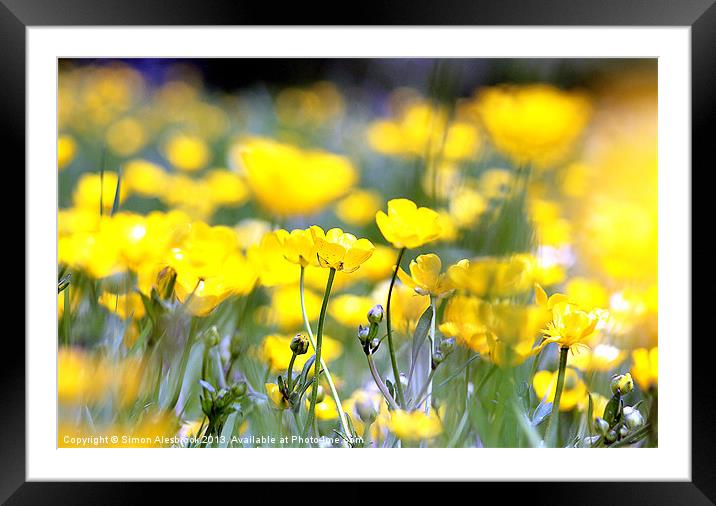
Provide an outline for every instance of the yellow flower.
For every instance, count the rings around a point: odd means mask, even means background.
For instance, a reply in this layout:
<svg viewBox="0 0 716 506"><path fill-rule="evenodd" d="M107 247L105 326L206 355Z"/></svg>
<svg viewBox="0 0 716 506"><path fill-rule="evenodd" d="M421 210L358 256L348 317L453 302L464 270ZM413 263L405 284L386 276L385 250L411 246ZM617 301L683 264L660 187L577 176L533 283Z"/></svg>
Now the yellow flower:
<svg viewBox="0 0 716 506"><path fill-rule="evenodd" d="M362 267L351 276L359 276L373 282L382 281L391 275L396 261L396 254L394 250L388 246L376 245L373 253L369 259L360 266Z"/></svg>
<svg viewBox="0 0 716 506"><path fill-rule="evenodd" d="M443 322L438 328L446 337L454 337L462 344L479 353L486 355L490 352L487 337L489 329L486 323L489 315L489 304L479 298L461 295L454 295L448 301L443 314Z"/></svg>
<svg viewBox="0 0 716 506"><path fill-rule="evenodd" d="M284 216L306 215L318 212L325 206L343 195L355 184L357 177L356 169L347 158L327 152L315 150L302 150L296 147L265 139L254 138L244 142L232 150L235 159L239 158L246 177L246 181L260 205L275 215Z"/></svg>
<svg viewBox="0 0 716 506"><path fill-rule="evenodd" d="M344 232L339 228L330 229L324 234L320 227L312 226L310 230L314 240L319 264L325 268L331 268L348 273L356 271L362 263L369 259L375 248L368 239L357 239L354 235Z"/></svg>
<svg viewBox="0 0 716 506"><path fill-rule="evenodd" d="M247 257L254 267L259 276L262 286L273 286L298 283L299 279L299 269L285 258L283 249L276 233L269 232L264 235L258 244L250 247L247 251Z"/></svg>
<svg viewBox="0 0 716 506"><path fill-rule="evenodd" d="M647 391L658 386L658 346L650 349L640 348L632 351L632 361L631 374L634 378L639 386L643 391Z"/></svg>
<svg viewBox="0 0 716 506"><path fill-rule="evenodd" d="M358 189L353 191L345 197L336 203L335 210L338 217L344 222L350 225L357 226L364 226L370 223L379 209L381 202L381 198L379 194L373 191Z"/></svg>
<svg viewBox="0 0 716 506"><path fill-rule="evenodd" d="M532 163L539 167L549 166L561 161L568 155L590 119L591 109L590 103L584 95L576 92L568 92L543 84L532 84L519 86L504 86L488 88L481 91L476 99L475 108L495 147L512 158L518 164Z"/></svg>
<svg viewBox="0 0 716 506"><path fill-rule="evenodd" d="M109 380L106 369L100 367L96 358L77 348L61 347L58 351L58 398L60 403L71 404L79 404L87 402L93 402L102 397L106 392Z"/></svg>
<svg viewBox="0 0 716 506"><path fill-rule="evenodd" d="M610 400L606 397L597 393L591 393L592 401L592 419L594 420L598 417L603 417L604 411L609 401ZM589 392L578 402L577 407L578 410L586 413L589 408Z"/></svg>
<svg viewBox="0 0 716 506"><path fill-rule="evenodd" d="M160 166L145 160L137 159L125 163L122 175L122 184L127 186L129 192L148 197L158 197L162 196L169 181L168 173Z"/></svg>
<svg viewBox="0 0 716 506"><path fill-rule="evenodd" d="M317 246L313 230L314 226L316 235L324 235L323 230L315 225L308 229L294 229L290 233L282 229L277 230L275 234L282 248L284 257L291 263L298 264L304 267L311 265L318 267Z"/></svg>
<svg viewBox="0 0 716 506"><path fill-rule="evenodd" d="M389 428L398 438L413 441L425 439L431 439L442 433L442 425L437 415L434 410L427 416L422 410L408 412L401 410L391 411L390 417Z"/></svg>
<svg viewBox="0 0 716 506"><path fill-rule="evenodd" d="M430 296L417 294L412 288L401 283L396 283L393 290L391 302L391 317L393 330L401 333L405 335L412 335L419 319L425 311L430 305ZM374 290L371 297L386 307L389 282L385 281L377 286Z"/></svg>
<svg viewBox="0 0 716 506"><path fill-rule="evenodd" d="M605 372L614 369L620 365L626 357L626 352L611 345L602 343L597 345L590 349L582 347L571 354L568 359L568 365L584 371L594 371Z"/></svg>
<svg viewBox="0 0 716 506"><path fill-rule="evenodd" d="M273 289L270 294L271 300L269 305L261 308L256 314L257 318L261 323L269 325L277 325L281 330L286 331L299 326L303 326L303 317L300 305L300 294L298 285L291 284L279 286ZM309 289L304 289L304 298L306 310L309 321L315 320L319 315L322 299Z"/></svg>
<svg viewBox="0 0 716 506"><path fill-rule="evenodd" d="M120 156L127 157L132 155L144 147L147 140L147 135L144 128L138 119L131 117L125 117L111 124L106 131L105 137L107 145L111 151Z"/></svg>
<svg viewBox="0 0 716 506"><path fill-rule="evenodd" d="M183 134L175 134L170 137L163 146L163 153L166 159L175 167L183 171L190 172L196 171L205 167L209 161L211 156L209 148L204 140L195 136Z"/></svg>
<svg viewBox="0 0 716 506"><path fill-rule="evenodd" d="M292 335L286 335L272 334L265 337L261 346L261 358L269 364L272 372L281 372L287 369L293 354L290 348L290 343L293 337ZM343 348L342 343L325 335L323 337L321 357L327 363L337 358L342 354ZM314 353L313 349L309 349L308 353L296 357L294 364L294 369L300 371L306 362Z"/></svg>
<svg viewBox="0 0 716 506"><path fill-rule="evenodd" d="M110 311L116 314L122 319L132 318L139 319L143 317L145 313L145 308L141 296L137 293L133 292L126 294L116 294L108 292L103 292L100 296L98 301L100 305L104 306Z"/></svg>
<svg viewBox="0 0 716 506"><path fill-rule="evenodd" d="M419 295L431 295L437 297L443 297L449 294L454 288L451 281L447 277L446 273L441 273L442 264L440 258L434 254L420 255L411 262L409 267L411 275L409 275L399 267L398 276L403 283L413 288Z"/></svg>
<svg viewBox="0 0 716 506"><path fill-rule="evenodd" d="M584 342L588 340L595 331L600 318L598 312L593 310L589 312L580 309L575 305L564 301L554 304L551 309L552 313L552 320L547 324L547 328L544 331L546 337L541 346L554 342L558 343L561 347L578 348L586 346Z"/></svg>
<svg viewBox="0 0 716 506"><path fill-rule="evenodd" d="M488 313L488 329L487 340L490 358L496 364L513 366L518 365L534 354L534 344L546 322L548 316L543 309L537 306L512 304L505 302L490 305Z"/></svg>
<svg viewBox="0 0 716 506"><path fill-rule="evenodd" d="M388 202L388 214L381 211L376 212L376 222L383 236L397 248L416 248L439 238L441 232L438 213L426 207L418 207L413 201L406 199L393 199Z"/></svg>
<svg viewBox="0 0 716 506"><path fill-rule="evenodd" d="M271 224L266 221L258 219L247 218L238 222L234 228L236 232L238 241L240 248L246 250L251 247L259 245L263 236L271 230Z"/></svg>
<svg viewBox="0 0 716 506"><path fill-rule="evenodd" d="M99 212L101 197L103 211L108 214L113 206L118 179L117 173L113 172L105 171L103 175L91 173L83 174L78 181L73 196L73 202L76 207ZM123 203L128 193L124 184L120 185L119 204Z"/></svg>
<svg viewBox="0 0 716 506"><path fill-rule="evenodd" d="M354 329L361 324L366 324L368 311L375 305L375 300L371 297L347 294L340 295L332 299L329 309L330 314L340 323L345 326Z"/></svg>
<svg viewBox="0 0 716 506"><path fill-rule="evenodd" d="M455 223L462 228L469 228L475 225L488 207L488 202L478 191L468 186L462 186L451 196L449 204L449 212Z"/></svg>
<svg viewBox="0 0 716 506"><path fill-rule="evenodd" d="M329 395L325 395L322 401L316 404L315 409L315 415L318 420L333 420L338 418L338 411L334 399ZM310 393L310 388L307 392L306 401L308 405L310 402L308 398L308 394Z"/></svg>
<svg viewBox="0 0 716 506"><path fill-rule="evenodd" d="M268 398L272 401L274 405L280 409L285 409L289 406L287 402L284 398L283 395L280 391L278 385L274 383L266 383L265 388Z"/></svg>
<svg viewBox="0 0 716 506"><path fill-rule="evenodd" d="M75 157L77 149L77 144L73 137L69 135L62 135L58 137L57 142L58 170L61 170L67 166Z"/></svg>
<svg viewBox="0 0 716 506"><path fill-rule="evenodd" d="M455 265L449 267L447 272L448 277L457 289L465 290L482 297L490 296L495 297L505 297L525 292L532 289L535 261L533 256L525 254L519 254L508 257L483 257L468 261L464 260Z"/></svg>
<svg viewBox="0 0 716 506"><path fill-rule="evenodd" d="M228 170L216 169L208 172L204 179L210 191L210 196L213 202L219 206L239 206L246 202L249 196L249 192L242 178L237 174Z"/></svg>
<svg viewBox="0 0 716 506"><path fill-rule="evenodd" d="M565 371L565 376L564 387L560 402L560 411L569 411L577 407L580 402L582 402L587 393L587 389L585 384L575 371L574 369L568 368ZM546 402L553 402L555 394L557 381L558 371L552 372L543 370L537 372L533 379L533 385L537 398L546 400Z"/></svg>
<svg viewBox="0 0 716 506"><path fill-rule="evenodd" d="M571 240L571 226L569 222L562 217L560 206L556 202L535 198L530 201L529 206L529 210L530 218L535 228L538 244L558 247L569 244Z"/></svg>
<svg viewBox="0 0 716 506"><path fill-rule="evenodd" d="M598 281L580 277L574 277L568 281L565 288L565 292L567 299L581 307L606 307L609 302L609 296L607 291Z"/></svg>

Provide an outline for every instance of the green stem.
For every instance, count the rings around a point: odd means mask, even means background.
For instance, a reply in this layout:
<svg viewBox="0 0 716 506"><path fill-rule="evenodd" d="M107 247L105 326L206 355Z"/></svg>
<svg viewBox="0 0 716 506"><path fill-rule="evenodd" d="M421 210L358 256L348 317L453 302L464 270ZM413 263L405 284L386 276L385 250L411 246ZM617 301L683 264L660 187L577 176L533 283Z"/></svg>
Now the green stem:
<svg viewBox="0 0 716 506"><path fill-rule="evenodd" d="M345 434L350 438L354 436L351 431L344 411L343 410L341 400L331 374L323 358L320 358L320 365L323 371L337 409L339 414L339 418ZM304 324L310 343L314 350L316 349L316 343L307 314L306 309L304 295L305 287L304 289L305 267L301 266L299 287L300 289L300 301ZM348 445L343 441L344 447Z"/></svg>
<svg viewBox="0 0 716 506"><path fill-rule="evenodd" d="M391 316L391 302L393 289L402 258L407 248L404 247L400 250L389 288L388 294L388 298L386 306L386 325L391 365L393 370L395 383L395 389L397 393L398 401L401 406L405 406L405 399L399 371L392 337Z"/></svg>
<svg viewBox="0 0 716 506"><path fill-rule="evenodd" d="M292 375L294 364L296 357L297 356L295 352L293 352L288 366L287 375L287 389L289 393L290 394L292 390Z"/></svg>
<svg viewBox="0 0 716 506"><path fill-rule="evenodd" d="M564 385L567 360L569 349L568 347L560 347L560 357L558 375L556 389L553 403L552 410L546 431L546 438L547 446L551 447L555 446L557 439L560 402Z"/></svg>
<svg viewBox="0 0 716 506"><path fill-rule="evenodd" d="M373 378L375 382L382 394L388 402L392 410L398 410L399 408L394 399L391 395L386 386L381 379L374 362L372 355L366 355L368 362L370 371Z"/></svg>
<svg viewBox="0 0 716 506"><path fill-rule="evenodd" d="M330 268L327 282L320 313L316 341L315 352L316 358L315 362L310 405L304 432L307 436L308 431L312 424L315 416L315 408L317 400L319 376L322 366L321 354L322 348L323 329L327 307L331 289L336 271L334 268ZM340 411L342 410L340 405L335 407Z"/></svg>

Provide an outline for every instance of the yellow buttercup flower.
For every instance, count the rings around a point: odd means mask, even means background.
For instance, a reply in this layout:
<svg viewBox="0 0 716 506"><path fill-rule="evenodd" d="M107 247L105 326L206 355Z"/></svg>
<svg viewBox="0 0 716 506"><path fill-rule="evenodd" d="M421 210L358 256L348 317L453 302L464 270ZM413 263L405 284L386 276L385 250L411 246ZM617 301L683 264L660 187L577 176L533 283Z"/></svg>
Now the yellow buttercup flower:
<svg viewBox="0 0 716 506"><path fill-rule="evenodd" d="M364 279L374 282L382 281L391 275L395 264L396 258L394 250L387 246L379 245L375 245L375 249L369 259L361 265L361 268L350 276L359 276Z"/></svg>
<svg viewBox="0 0 716 506"><path fill-rule="evenodd" d="M488 201L476 190L468 186L462 186L451 196L449 204L449 214L457 225L462 228L469 228L474 226L486 211L488 207Z"/></svg>
<svg viewBox="0 0 716 506"><path fill-rule="evenodd" d="M249 191L243 179L237 174L227 170L215 169L208 172L204 178L210 192L210 197L216 206L239 206L246 202L249 196Z"/></svg>
<svg viewBox="0 0 716 506"><path fill-rule="evenodd" d="M260 281L263 286L273 286L298 283L299 279L299 269L285 258L284 254L284 250L277 234L270 232L263 235L259 243L248 248L247 253L247 257L254 267L259 276Z"/></svg>
<svg viewBox="0 0 716 506"><path fill-rule="evenodd" d="M71 404L79 404L85 402L94 402L105 394L108 383L107 371L100 367L96 358L77 348L61 347L58 351L58 399L60 403Z"/></svg>
<svg viewBox="0 0 716 506"><path fill-rule="evenodd" d="M98 303L105 307L110 311L116 314L122 319L126 319L130 317L134 319L139 319L143 317L145 313L145 308L140 295L134 292L127 294L115 294L108 292L104 292L99 298Z"/></svg>
<svg viewBox="0 0 716 506"><path fill-rule="evenodd" d="M434 254L428 254L419 256L409 264L410 276L399 267L398 273L398 277L404 284L413 288L419 295L431 295L437 297L443 297L449 294L454 288L450 280L445 273L441 272L442 264L440 258Z"/></svg>
<svg viewBox="0 0 716 506"><path fill-rule="evenodd" d="M323 151L307 150L266 139L253 138L242 143L233 149L234 158L238 159L246 177L246 181L260 205L272 213L281 216L292 216L313 214L343 195L354 185L357 179L356 170L351 162L345 157Z"/></svg>
<svg viewBox="0 0 716 506"><path fill-rule="evenodd" d="M641 389L647 391L658 386L658 346L650 349L640 348L632 351L632 361L631 374Z"/></svg>
<svg viewBox="0 0 716 506"><path fill-rule="evenodd" d="M574 369L568 368L565 371L565 380L559 407L560 411L569 411L577 407L580 402L582 402L587 393L587 389L585 384ZM556 390L558 371L552 372L543 370L537 372L533 379L533 385L536 396L540 399L544 399L548 402L553 402Z"/></svg>
<svg viewBox="0 0 716 506"><path fill-rule="evenodd" d="M289 406L287 402L284 398L283 395L280 391L278 385L274 383L266 383L265 388L267 395L274 405L280 409L285 409Z"/></svg>
<svg viewBox="0 0 716 506"><path fill-rule="evenodd" d="M586 346L585 343L593 334L600 319L598 312L593 310L589 312L580 309L575 305L564 301L556 303L551 309L552 313L552 319L544 330L545 335L545 339L541 346L554 342L558 343L562 348L582 347Z"/></svg>
<svg viewBox="0 0 716 506"><path fill-rule="evenodd" d="M439 329L446 337L455 337L458 342L481 354L488 354L490 350L487 338L489 331L487 323L489 315L489 304L476 297L460 295L455 295L448 300L443 315L443 323L440 324Z"/></svg>
<svg viewBox="0 0 716 506"><path fill-rule="evenodd" d="M582 347L569 356L567 364L584 371L593 371L604 372L612 370L619 366L623 362L626 357L626 352L608 344L601 343L591 348Z"/></svg>
<svg viewBox="0 0 716 506"><path fill-rule="evenodd" d="M291 263L298 264L304 267L311 265L315 266L319 265L317 254L317 245L312 228L316 228L315 234L324 235L323 230L316 226L307 229L295 229L290 232L282 229L277 230L275 234L282 248L284 257Z"/></svg>
<svg viewBox="0 0 716 506"><path fill-rule="evenodd" d="M336 214L341 220L350 225L357 226L364 226L370 223L379 209L382 201L380 195L373 191L359 189L353 191L341 200L336 203L335 210Z"/></svg>
<svg viewBox="0 0 716 506"><path fill-rule="evenodd" d="M107 145L111 151L120 156L125 157L131 156L144 147L147 140L147 133L139 120L132 117L125 117L113 123L108 127L105 137Z"/></svg>
<svg viewBox="0 0 716 506"><path fill-rule="evenodd" d="M412 288L402 283L396 283L393 290L391 302L391 314L393 331L399 332L405 335L412 335L421 316L430 305L430 296L417 294ZM370 296L376 301L386 301L389 285L389 280L377 285Z"/></svg>
<svg viewBox="0 0 716 506"><path fill-rule="evenodd" d="M411 412L407 412L402 410L391 411L390 417L389 428L398 438L408 440L414 441L434 438L442 433L442 426L440 420L434 410L427 416L422 410L416 410Z"/></svg>
<svg viewBox="0 0 716 506"><path fill-rule="evenodd" d="M298 285L291 284L278 286L271 290L270 297L270 304L260 309L256 316L261 323L269 325L277 325L281 330L286 331L299 326L303 325L303 317L299 303L300 299L300 294ZM311 290L305 288L304 293L304 298L306 311L309 321L315 320L319 315L322 299Z"/></svg>
<svg viewBox="0 0 716 506"><path fill-rule="evenodd" d="M535 259L531 255L519 254L508 257L482 257L468 261L464 260L448 268L448 277L457 289L466 290L481 297L504 297L526 292L532 288L535 268Z"/></svg>
<svg viewBox="0 0 716 506"><path fill-rule="evenodd" d="M375 248L368 239L357 239L354 235L344 232L339 228L330 229L324 234L320 227L314 226L310 230L315 243L318 260L320 266L350 273L356 271L362 263L369 259Z"/></svg>
<svg viewBox="0 0 716 506"><path fill-rule="evenodd" d="M169 138L163 147L163 152L165 157L171 165L183 171L190 172L199 170L205 167L209 162L211 155L209 148L204 140L196 136L184 134L175 134Z"/></svg>
<svg viewBox="0 0 716 506"><path fill-rule="evenodd" d="M591 393L592 401L592 419L594 420L598 417L602 417L605 409L609 401L607 397L597 393ZM586 413L589 408L589 392L578 402L577 407L578 410Z"/></svg>
<svg viewBox="0 0 716 506"><path fill-rule="evenodd" d="M117 173L113 172L105 171L103 175L91 173L83 174L78 181L73 196L73 202L76 207L89 210L95 210L99 213L100 205L100 198L102 201L102 208L105 213L109 213L113 206L117 186L118 178ZM128 193L125 185L120 185L119 200L119 204L123 203L126 198Z"/></svg>
<svg viewBox="0 0 716 506"><path fill-rule="evenodd" d="M62 135L58 137L57 142L58 170L61 170L67 166L75 157L77 150L77 144L73 137L69 135Z"/></svg>
<svg viewBox="0 0 716 506"><path fill-rule="evenodd" d="M535 353L534 344L546 322L548 317L545 311L538 306L512 304L504 302L495 304L489 306L487 327L488 326L487 340L490 359L498 365L509 365L514 366L520 364Z"/></svg>
<svg viewBox="0 0 716 506"><path fill-rule="evenodd" d="M289 346L294 335L271 334L264 338L260 351L262 359L266 361L273 372L279 372L287 369L293 354ZM322 345L322 359L327 363L332 361L340 356L344 350L341 342L324 335ZM304 364L313 355L314 351L311 347L308 353L301 355L297 355L294 364L294 369L300 371Z"/></svg>
<svg viewBox="0 0 716 506"><path fill-rule="evenodd" d="M167 172L160 166L145 160L139 159L129 161L124 166L122 177L123 177L122 184L127 186L127 190L131 193L135 193L147 197L159 197L163 195L166 189L169 179Z"/></svg>
<svg viewBox="0 0 716 506"><path fill-rule="evenodd" d="M561 161L569 154L590 119L591 109L589 101L583 94L563 91L548 85L540 84L517 86L504 86L488 88L481 91L476 99L475 108L495 147L510 157L518 164L531 163L539 167L549 166Z"/></svg>
<svg viewBox="0 0 716 506"><path fill-rule="evenodd" d="M340 323L345 326L353 329L357 328L359 324L365 324L368 313L375 304L375 300L371 297L348 294L343 294L332 299L329 309L329 313Z"/></svg>
<svg viewBox="0 0 716 506"><path fill-rule="evenodd" d="M426 207L418 207L413 201L406 199L393 199L388 202L388 214L381 211L376 212L376 222L383 236L397 248L416 248L439 238L441 233L438 213Z"/></svg>

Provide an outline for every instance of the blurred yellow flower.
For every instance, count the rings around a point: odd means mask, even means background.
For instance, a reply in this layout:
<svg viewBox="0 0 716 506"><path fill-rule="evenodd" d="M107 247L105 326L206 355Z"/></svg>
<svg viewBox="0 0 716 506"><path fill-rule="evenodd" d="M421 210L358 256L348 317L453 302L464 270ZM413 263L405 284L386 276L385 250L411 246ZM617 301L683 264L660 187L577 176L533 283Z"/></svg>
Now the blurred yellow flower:
<svg viewBox="0 0 716 506"><path fill-rule="evenodd" d="M75 157L77 150L77 144L73 137L69 135L60 135L57 140L58 170L61 170L71 163Z"/></svg>
<svg viewBox="0 0 716 506"><path fill-rule="evenodd" d="M623 362L626 357L626 352L608 344L601 343L591 348L582 347L574 352L568 357L567 365L577 368L584 371L591 371L606 372L616 368Z"/></svg>
<svg viewBox="0 0 716 506"><path fill-rule="evenodd" d="M310 229L314 242L319 265L325 268L331 268L348 273L356 272L360 265L369 259L375 248L369 240L363 238L357 239L354 235L344 232L339 228L333 228L324 233L320 227L313 225Z"/></svg>
<svg viewBox="0 0 716 506"><path fill-rule="evenodd" d="M106 393L108 382L107 370L100 367L96 358L77 348L60 347L58 351L58 399L60 403L71 404L91 403L102 397Z"/></svg>
<svg viewBox="0 0 716 506"><path fill-rule="evenodd" d="M307 215L315 213L346 193L357 182L357 173L352 163L345 157L318 150L303 150L291 145L283 144L267 139L253 138L245 141L232 149L233 158L238 161L245 175L247 183L259 204L272 213L279 216Z"/></svg>
<svg viewBox="0 0 716 506"><path fill-rule="evenodd" d="M286 409L288 406L288 402L284 399L283 395L280 391L278 385L274 383L265 383L265 389L268 397L272 402L275 406L281 409Z"/></svg>
<svg viewBox="0 0 716 506"><path fill-rule="evenodd" d="M277 285L298 283L299 279L299 269L285 258L283 249L277 235L272 232L265 233L258 244L250 247L247 251L247 257L254 267L259 276L261 284L265 286L277 286Z"/></svg>
<svg viewBox="0 0 716 506"><path fill-rule="evenodd" d="M469 228L475 225L488 207L488 202L478 191L468 186L462 186L452 196L449 203L449 209L450 215L458 226L462 228Z"/></svg>
<svg viewBox="0 0 716 506"><path fill-rule="evenodd" d="M147 141L147 134L139 120L133 117L124 117L111 124L106 131L105 138L107 145L112 152L122 157L127 157L133 155L143 147Z"/></svg>
<svg viewBox="0 0 716 506"><path fill-rule="evenodd" d="M360 269L350 276L359 276L373 282L382 281L391 275L396 261L396 255L393 249L389 247L381 245L376 245L371 257L362 264Z"/></svg>
<svg viewBox="0 0 716 506"><path fill-rule="evenodd" d="M329 307L329 312L340 324L353 329L357 328L361 324L366 324L367 320L367 314L375 304L374 298L367 296L363 296L348 294L344 294L333 298Z"/></svg>
<svg viewBox="0 0 716 506"><path fill-rule="evenodd" d="M376 212L376 222L383 236L397 248L416 248L439 238L441 232L438 213L426 207L418 207L413 201L406 199L393 199L388 202L388 214L381 211Z"/></svg>
<svg viewBox="0 0 716 506"><path fill-rule="evenodd" d="M141 296L137 293L133 292L126 294L116 294L104 291L100 296L98 300L99 304L105 307L111 312L116 314L122 319L132 318L139 319L143 317L145 313L145 308Z"/></svg>
<svg viewBox="0 0 716 506"><path fill-rule="evenodd" d="M569 280L565 287L565 294L568 300L576 304L581 307L607 307L609 303L609 297L608 293L601 283L595 280L582 277L574 277Z"/></svg>
<svg viewBox="0 0 716 506"><path fill-rule="evenodd" d="M412 335L419 319L430 305L430 296L417 294L412 288L401 283L396 283L393 289L391 301L391 311L392 329L405 335ZM378 301L386 307L389 281L386 281L376 286L371 295L374 301Z"/></svg>
<svg viewBox="0 0 716 506"><path fill-rule="evenodd" d="M604 411L609 401L607 397L597 393L591 393L592 401L592 420L594 420L598 417L603 417ZM589 408L589 391L578 403L577 406L578 410L586 413Z"/></svg>
<svg viewBox="0 0 716 506"><path fill-rule="evenodd" d="M416 259L412 260L409 266L410 272L410 276L400 267L398 271L398 277L404 284L414 289L417 294L424 295L429 295L437 297L444 297L450 293L454 288L452 283L445 273L441 273L442 263L438 255L432 254L419 255Z"/></svg>
<svg viewBox="0 0 716 506"><path fill-rule="evenodd" d="M238 222L234 228L240 248L246 250L251 247L259 245L263 236L271 230L271 224L265 220L248 218Z"/></svg>
<svg viewBox="0 0 716 506"><path fill-rule="evenodd" d="M167 139L163 146L163 153L165 157L171 165L183 171L190 172L196 171L202 169L209 163L211 155L209 148L204 140L196 136L184 134L175 134Z"/></svg>
<svg viewBox="0 0 716 506"><path fill-rule="evenodd" d="M531 84L529 85L502 86L487 88L480 91L475 102L476 111L496 148L510 157L518 164L531 163L538 167L550 166L560 162L569 154L588 123L591 115L591 106L588 99L581 93L563 91L545 84Z"/></svg>
<svg viewBox="0 0 716 506"><path fill-rule="evenodd" d="M249 195L249 191L243 179L237 174L231 171L220 169L215 169L208 172L204 178L204 180L208 186L212 201L218 206L240 206L248 200Z"/></svg>
<svg viewBox="0 0 716 506"><path fill-rule="evenodd" d="M416 410L411 412L407 412L402 410L398 410L390 412L390 417L389 428L398 438L411 441L434 438L442 433L442 425L437 415L433 410L428 416L421 410Z"/></svg>
<svg viewBox="0 0 716 506"><path fill-rule="evenodd" d="M650 349L642 348L636 349L632 351L632 361L631 374L641 389L645 391L658 387L658 346Z"/></svg>
<svg viewBox="0 0 716 506"><path fill-rule="evenodd" d="M290 343L293 337L292 335L271 334L265 337L261 346L261 358L267 362L272 372L281 372L287 369L293 354L290 348ZM324 334L322 345L321 357L327 363L339 357L343 351L343 347L340 342L325 335ZM297 355L294 364L294 369L300 371L308 359L315 353L311 346L307 354Z"/></svg>
<svg viewBox="0 0 716 506"><path fill-rule="evenodd" d="M122 176L122 184L126 185L128 192L137 194L148 197L159 197L163 195L166 190L169 179L167 172L160 166L148 161L141 159L137 159L127 162L124 166Z"/></svg>
<svg viewBox="0 0 716 506"><path fill-rule="evenodd" d="M585 384L574 369L568 367L565 371L565 381L560 403L560 411L569 411L575 408L584 399L587 394L587 389ZM533 379L533 385L537 398L546 400L546 402L553 402L555 394L557 381L558 371L552 372L543 370L537 372Z"/></svg>
<svg viewBox="0 0 716 506"><path fill-rule="evenodd" d="M360 189L356 189L336 203L335 210L338 217L344 222L350 225L357 226L366 226L374 219L375 213L379 210L382 200L379 194L374 191Z"/></svg>
<svg viewBox="0 0 716 506"><path fill-rule="evenodd" d="M548 316L544 309L538 306L513 304L506 302L490 305L486 315L488 328L487 339L490 359L496 364L513 366L519 365L535 353L534 345L542 329L546 323Z"/></svg>
<svg viewBox="0 0 716 506"><path fill-rule="evenodd" d="M260 323L268 325L277 325L283 332L303 325L303 317L300 304L300 294L298 285L291 284L289 285L282 285L272 289L270 295L270 304L262 308L256 315ZM322 299L311 290L305 288L304 293L304 297L306 312L309 321L315 320L319 315Z"/></svg>
<svg viewBox="0 0 716 506"><path fill-rule="evenodd" d="M109 213L112 208L114 202L118 179L117 173L113 172L105 171L103 175L92 173L83 174L78 180L73 197L73 202L76 207L91 210L96 210L99 214L100 204L100 198L102 201L102 208L105 213ZM119 195L119 204L123 203L128 194L126 186L121 183Z"/></svg>
<svg viewBox="0 0 716 506"><path fill-rule="evenodd" d="M443 313L443 320L438 329L447 337L455 337L458 342L479 353L487 355L490 351L487 336L489 329L486 323L488 321L490 308L488 303L476 297L456 295L449 299Z"/></svg>
<svg viewBox="0 0 716 506"><path fill-rule="evenodd" d="M447 274L454 287L461 290L465 290L482 297L503 297L526 292L532 288L534 276L535 260L530 254L518 254L508 257L483 257L470 260L464 260L448 268Z"/></svg>

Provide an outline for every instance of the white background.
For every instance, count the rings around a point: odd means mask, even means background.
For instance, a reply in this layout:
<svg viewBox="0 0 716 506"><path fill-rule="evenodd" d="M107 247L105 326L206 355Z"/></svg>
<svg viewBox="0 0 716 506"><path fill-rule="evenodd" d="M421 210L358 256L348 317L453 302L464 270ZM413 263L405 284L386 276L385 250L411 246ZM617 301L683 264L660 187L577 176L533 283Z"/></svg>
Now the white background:
<svg viewBox="0 0 716 506"><path fill-rule="evenodd" d="M27 479L109 480L116 479L274 479L287 460L303 463L291 469L290 479L321 478L539 480L690 480L691 414L690 235L690 28L682 28L270 28L213 27L204 28L43 28L27 29L27 222L27 353ZM57 449L56 423L56 221L57 199L56 159L57 57L212 57L659 57L659 66L659 389L659 449L624 450L617 456L607 449L324 449Z"/></svg>

